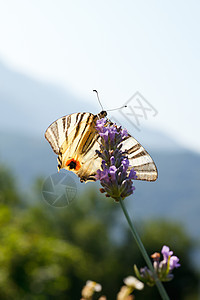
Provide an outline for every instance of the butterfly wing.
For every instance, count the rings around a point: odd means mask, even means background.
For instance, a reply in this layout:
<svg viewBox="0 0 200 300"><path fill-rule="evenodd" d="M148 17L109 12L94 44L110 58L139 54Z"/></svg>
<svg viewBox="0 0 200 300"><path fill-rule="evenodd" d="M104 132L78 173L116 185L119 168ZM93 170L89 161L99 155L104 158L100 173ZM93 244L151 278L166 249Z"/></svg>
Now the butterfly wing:
<svg viewBox="0 0 200 300"><path fill-rule="evenodd" d="M137 178L137 180L150 181L154 181L157 179L158 175L157 169L155 164L153 160L149 154L139 142L129 134L128 135L124 140L123 143L121 150L126 152L129 160L130 165L128 169L129 172L133 167L136 172ZM113 125L113 121L112 123L108 118L106 125Z"/></svg>
<svg viewBox="0 0 200 300"><path fill-rule="evenodd" d="M123 142L122 151L126 151L127 153L130 164L129 170L134 167L135 172L136 170L137 180L154 181L157 179L158 175L156 166L153 160L146 150L141 146L139 142L130 135L128 135Z"/></svg>
<svg viewBox="0 0 200 300"><path fill-rule="evenodd" d="M46 138L50 144L53 150L58 156L58 171L62 168L73 171L77 175L80 177L81 181L95 181L96 170L100 169L101 164L101 160L97 155L95 150L100 150L100 137L95 128L97 118L98 117L90 113L73 113L75 114L68 115L61 118L52 123L48 128L45 133Z"/></svg>

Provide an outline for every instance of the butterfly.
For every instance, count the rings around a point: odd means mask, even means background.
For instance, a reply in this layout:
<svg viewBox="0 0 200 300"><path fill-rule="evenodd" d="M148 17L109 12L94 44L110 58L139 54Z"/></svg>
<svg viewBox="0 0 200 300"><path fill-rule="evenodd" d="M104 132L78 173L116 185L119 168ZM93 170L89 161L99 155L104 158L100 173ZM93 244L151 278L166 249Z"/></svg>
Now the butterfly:
<svg viewBox="0 0 200 300"><path fill-rule="evenodd" d="M95 175L98 169L101 169L101 159L96 152L96 150L100 150L101 138L96 129L96 121L107 116L107 112L102 110L99 114L95 115L94 114L85 112L81 113L74 113L60 118L51 124L47 129L45 133L45 137L50 144L53 150L58 156L58 171L61 169L66 169L74 172L79 177L81 182L96 181ZM134 167L138 180L155 181L158 175L156 165L146 150L140 145L138 141L129 134L123 139L122 151L126 151L130 164L129 171ZM107 124L113 124L108 119Z"/></svg>

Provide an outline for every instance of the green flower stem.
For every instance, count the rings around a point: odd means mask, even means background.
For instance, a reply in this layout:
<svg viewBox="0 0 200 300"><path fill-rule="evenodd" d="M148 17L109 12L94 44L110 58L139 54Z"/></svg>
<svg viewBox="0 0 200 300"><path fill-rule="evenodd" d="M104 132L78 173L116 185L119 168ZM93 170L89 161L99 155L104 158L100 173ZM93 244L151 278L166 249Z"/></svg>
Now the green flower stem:
<svg viewBox="0 0 200 300"><path fill-rule="evenodd" d="M159 279L158 278L156 273L155 272L150 259L138 234L136 230L136 229L131 221L131 220L124 204L124 200L121 199L121 197L118 199L125 216L127 221L129 225L133 236L145 260L148 267L152 272L153 273L155 278L155 282L162 299L165 300L170 300L167 294L163 285Z"/></svg>

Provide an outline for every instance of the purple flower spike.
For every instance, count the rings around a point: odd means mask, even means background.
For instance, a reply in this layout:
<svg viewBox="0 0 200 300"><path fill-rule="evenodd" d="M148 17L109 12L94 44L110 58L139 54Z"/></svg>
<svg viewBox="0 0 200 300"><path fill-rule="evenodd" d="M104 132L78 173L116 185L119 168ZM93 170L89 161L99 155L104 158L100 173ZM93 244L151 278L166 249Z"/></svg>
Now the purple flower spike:
<svg viewBox="0 0 200 300"><path fill-rule="evenodd" d="M113 198L118 202L120 197L123 199L128 196L132 194L135 189L133 185L132 180L137 178L134 169L128 170L129 166L129 162L128 158L125 153L121 149L123 140L128 134L127 130L117 126L116 124L105 124L107 123L106 119L101 119L96 122L96 128L98 132L102 139L102 143L100 147L100 151L95 151L102 160L101 170L97 171L96 179L100 181L103 188L101 191L105 191L107 196L111 196Z"/></svg>
<svg viewBox="0 0 200 300"><path fill-rule="evenodd" d="M151 256L153 260L153 264L154 270L160 280L164 282L172 280L174 276L172 273L173 269L182 266L177 262L179 262L179 258L177 256L173 256L173 251L170 251L169 247L164 245L161 251L163 255L163 259L164 260L160 261L160 253L156 252L153 254ZM155 285L155 277L147 267L141 268L143 269L138 270L136 266L134 266L135 272L138 278L139 279L144 282L151 286Z"/></svg>

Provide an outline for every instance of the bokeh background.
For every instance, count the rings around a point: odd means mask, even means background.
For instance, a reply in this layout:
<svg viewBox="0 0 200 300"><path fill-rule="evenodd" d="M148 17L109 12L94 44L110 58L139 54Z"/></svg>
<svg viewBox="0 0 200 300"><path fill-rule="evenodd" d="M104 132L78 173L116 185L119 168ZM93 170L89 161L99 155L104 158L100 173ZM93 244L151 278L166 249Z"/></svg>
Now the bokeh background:
<svg viewBox="0 0 200 300"><path fill-rule="evenodd" d="M199 131L200 92L199 88L200 68L200 24L199 15L200 3L196 1L175 1L171 2L151 1L78 1L0 0L0 229L0 299L80 299L81 290L87 279L95 280L103 285L103 292L110 300L114 299L125 277L133 274L133 265L144 266L144 262L130 234L118 205L100 195L98 183L81 184L74 174L70 173L77 186L77 197L69 206L59 209L50 206L42 199L41 190L45 178L56 172L56 157L44 137L45 129L57 118L75 112L87 112L98 113L101 108L92 89L98 89L104 110L117 108L125 104L137 91L157 110L158 114L139 117L139 130L135 129L136 120L124 107L123 114L118 110L109 113L109 118L121 124L142 143L155 160L159 173L159 178L155 183L135 182L136 190L134 195L126 199L126 204L137 226L149 254L160 250L163 244L169 245L180 258L181 268L175 270L174 281L164 284L171 299L196 300L200 295L199 273L200 267L200 174L200 146ZM145 287L143 291L135 293L137 299L160 299L156 288Z"/></svg>

